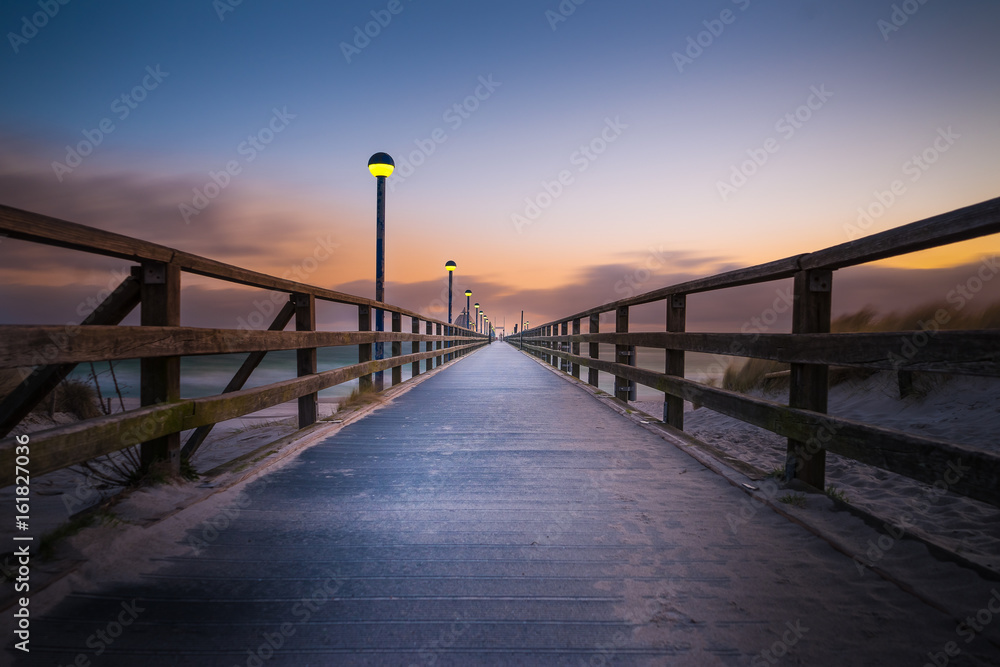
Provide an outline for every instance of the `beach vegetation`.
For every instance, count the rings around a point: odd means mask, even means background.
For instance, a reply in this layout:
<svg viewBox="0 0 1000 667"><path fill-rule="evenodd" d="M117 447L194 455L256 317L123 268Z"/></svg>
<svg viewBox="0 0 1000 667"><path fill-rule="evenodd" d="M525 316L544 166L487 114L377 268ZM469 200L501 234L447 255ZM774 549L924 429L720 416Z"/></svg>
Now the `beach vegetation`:
<svg viewBox="0 0 1000 667"><path fill-rule="evenodd" d="M802 494L788 493L778 498L778 502L800 508L806 508L806 497Z"/></svg>
<svg viewBox="0 0 1000 667"><path fill-rule="evenodd" d="M836 501L844 503L848 502L845 492L832 485L828 485L825 490L826 495Z"/></svg>
<svg viewBox="0 0 1000 667"><path fill-rule="evenodd" d="M979 310L956 310L948 303L943 301L926 303L908 310L881 314L869 305L855 312L838 316L831 323L831 333L864 333L932 330L936 329L961 330L1000 329L1000 302L991 304ZM729 362L722 379L722 389L744 393L753 391L768 392L787 389L790 379L790 364L757 358L741 359L736 358ZM878 370L856 367L830 366L830 384L834 385L846 382L863 380L875 374ZM913 377L921 376L927 373L913 373Z"/></svg>

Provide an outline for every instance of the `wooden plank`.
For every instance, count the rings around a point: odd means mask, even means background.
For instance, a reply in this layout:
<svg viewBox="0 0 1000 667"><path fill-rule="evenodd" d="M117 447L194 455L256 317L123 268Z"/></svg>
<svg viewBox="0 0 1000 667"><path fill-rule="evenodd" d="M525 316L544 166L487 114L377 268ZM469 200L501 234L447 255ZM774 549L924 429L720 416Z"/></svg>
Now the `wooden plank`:
<svg viewBox="0 0 1000 667"><path fill-rule="evenodd" d="M959 444L782 405L774 402L704 385L690 380L601 360L588 362L600 370L627 378L773 432L779 435L807 443L810 452L823 449L930 484L939 484L947 478L949 490L1000 507L1000 456Z"/></svg>
<svg viewBox="0 0 1000 667"><path fill-rule="evenodd" d="M581 332L581 320L579 318L573 320L572 327L572 334L578 336ZM580 379L581 368L579 363L572 363L571 370L573 377ZM572 347L571 351L573 355L580 356L581 352L581 345L579 341L572 342Z"/></svg>
<svg viewBox="0 0 1000 667"><path fill-rule="evenodd" d="M444 361L443 355L439 354L434 357L435 359L435 364L440 367ZM436 333L438 336L442 336L443 327L446 326L441 323L436 323ZM444 345L443 339L437 342L437 350L442 350Z"/></svg>
<svg viewBox="0 0 1000 667"><path fill-rule="evenodd" d="M800 272L794 278L793 296L792 333L829 333L831 324L832 284L832 271L820 269ZM789 392L789 407L807 409L815 413L826 413L828 405L829 375L827 365L794 363L791 366ZM794 438L789 438L787 445L785 472L786 481L797 479L820 490L825 490L825 450L820 448L814 451L810 449L807 442Z"/></svg>
<svg viewBox="0 0 1000 667"><path fill-rule="evenodd" d="M803 257L801 264L802 269L835 269L857 265L980 237L1000 232L1000 197L938 215L811 253Z"/></svg>
<svg viewBox="0 0 1000 667"><path fill-rule="evenodd" d="M589 317L589 333L592 335L599 335L600 327L600 314L591 314ZM597 369L592 367L588 364L588 383L592 386L597 387L599 383L599 373ZM599 359L599 344L596 342L589 342L589 357L592 359Z"/></svg>
<svg viewBox="0 0 1000 667"><path fill-rule="evenodd" d="M76 363L64 363L63 355L66 349L72 349L78 338L87 336L90 328L116 324L126 317L140 302L140 282L133 276L129 276L93 311L78 325L55 326L48 329L43 337L34 339L34 346L23 348L15 363L5 367L37 366L32 373L23 380L18 387L0 402L0 436L5 436L18 424L61 382L73 371ZM0 350L9 343L7 335L0 335Z"/></svg>
<svg viewBox="0 0 1000 667"><path fill-rule="evenodd" d="M244 285L290 293L305 293L321 300L347 304L375 306L377 301L285 279L221 262L157 244L79 224L7 206L0 205L0 232L12 238L133 261L171 262L183 271ZM409 310L385 304L379 304L385 309L407 316L421 316Z"/></svg>
<svg viewBox="0 0 1000 667"><path fill-rule="evenodd" d="M295 325L297 331L314 331L316 327L316 319L315 296L307 294L294 294L291 298L295 308ZM316 392L298 397L298 425L300 429L315 423L318 417L318 395ZM304 348L296 350L297 368L297 376L302 377L317 374L317 353L316 348Z"/></svg>
<svg viewBox="0 0 1000 667"><path fill-rule="evenodd" d="M241 365L222 393L229 393L240 390L249 379L252 373L263 360L268 351L265 350L251 352ZM182 460L190 460L214 427L214 424L208 424L195 429L182 448L181 453ZM281 332L293 318L295 314L295 305L289 300L284 305L270 325L268 331Z"/></svg>
<svg viewBox="0 0 1000 667"><path fill-rule="evenodd" d="M52 363L73 363L167 356L184 356L260 352L306 348L358 345L377 341L402 342L437 340L434 336L413 335L408 333L321 331L306 332L265 330L240 330L187 327L92 326L84 330L77 328L71 336L66 335L67 327L55 325L0 325L0 368L22 367L39 360L39 351L43 350ZM53 344L53 340L61 341L59 346Z"/></svg>
<svg viewBox="0 0 1000 667"><path fill-rule="evenodd" d="M391 322L392 332L399 333L402 331L402 324L401 315L394 311L391 315ZM402 382L402 365L396 365L392 367L391 380L394 387ZM398 341L393 341L391 348L391 353L393 357L398 357L402 356L402 343Z"/></svg>
<svg viewBox="0 0 1000 667"><path fill-rule="evenodd" d="M632 345L734 356L762 358L788 363L814 363L886 370L905 370L1000 377L1000 330L949 331L932 329L930 323L927 329L915 331L818 334L773 334L636 332L627 334L609 333L566 337L581 342Z"/></svg>
<svg viewBox="0 0 1000 667"><path fill-rule="evenodd" d="M799 269L799 262L802 254L755 266L743 268L658 289L614 302L610 302L554 321L559 322L615 311L619 308L645 304L662 300L676 294L690 294L747 285L793 277Z"/></svg>
<svg viewBox="0 0 1000 667"><path fill-rule="evenodd" d="M180 326L180 268L175 263L147 262L141 264L141 307L140 322L142 326ZM164 403L174 403L180 400L180 356L163 357L140 359L140 398L143 407ZM159 465L165 465L168 471L175 474L180 472L180 433L174 432L143 442L140 451L140 459L143 470L148 471Z"/></svg>
<svg viewBox="0 0 1000 667"><path fill-rule="evenodd" d="M411 337L411 354L418 353L420 350L420 343L418 342L420 334L420 322L419 318L411 318L411 331L413 335ZM411 364L411 377L417 377L420 373L420 363L418 361Z"/></svg>
<svg viewBox="0 0 1000 667"><path fill-rule="evenodd" d="M359 319L359 323L358 328L359 332L364 332L371 331L372 326L371 315L371 307L367 305L358 305ZM372 360L372 345L368 343L361 343L358 347L359 355L358 353L359 364L363 364ZM359 392L373 391L373 378L369 375L359 377Z"/></svg>
<svg viewBox="0 0 1000 667"><path fill-rule="evenodd" d="M425 371L430 372L434 366L433 358L431 356L425 360ZM427 321L425 330L428 337L433 336L433 327L434 325L431 321ZM434 346L434 342L426 342L426 351L431 351Z"/></svg>
<svg viewBox="0 0 1000 667"><path fill-rule="evenodd" d="M627 401L631 399L631 385L629 381L626 377L617 374L615 378L614 396L620 400ZM616 333L627 333L629 326L629 306L619 306L616 310ZM618 364L625 365L633 365L632 351L632 347L628 345L615 345L615 360Z"/></svg>
<svg viewBox="0 0 1000 667"><path fill-rule="evenodd" d="M666 320L665 324L667 332L684 332L686 325L686 295L681 294L670 297L666 301ZM671 394L664 394L663 422L683 431L684 400ZM665 374L683 378L685 371L685 351L667 348L665 354Z"/></svg>
<svg viewBox="0 0 1000 667"><path fill-rule="evenodd" d="M393 359L371 361L285 381L221 395L154 405L32 433L32 473L40 475L153 439L164 438L182 431L234 418L293 400L305 395L391 367ZM0 488L14 483L16 438L8 437L0 441ZM401 363L409 363L430 357L438 352L430 351L399 358Z"/></svg>

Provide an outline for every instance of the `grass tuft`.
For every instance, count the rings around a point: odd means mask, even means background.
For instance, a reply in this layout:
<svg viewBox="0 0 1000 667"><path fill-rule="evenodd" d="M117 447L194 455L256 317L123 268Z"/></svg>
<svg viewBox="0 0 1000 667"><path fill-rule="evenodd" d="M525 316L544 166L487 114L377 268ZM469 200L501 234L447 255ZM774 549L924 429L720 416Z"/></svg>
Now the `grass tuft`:
<svg viewBox="0 0 1000 667"><path fill-rule="evenodd" d="M782 503L800 508L806 508L806 495L789 493L778 498L778 501Z"/></svg>

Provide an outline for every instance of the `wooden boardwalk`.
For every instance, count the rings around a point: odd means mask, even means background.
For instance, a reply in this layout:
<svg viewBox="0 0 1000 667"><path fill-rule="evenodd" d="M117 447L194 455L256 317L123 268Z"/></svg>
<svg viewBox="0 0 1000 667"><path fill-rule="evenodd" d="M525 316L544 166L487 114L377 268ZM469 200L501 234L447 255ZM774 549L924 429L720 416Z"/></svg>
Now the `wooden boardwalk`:
<svg viewBox="0 0 1000 667"><path fill-rule="evenodd" d="M919 665L956 638L955 621L874 575L859 577L855 563L803 529L765 508L734 529L726 519L745 506L748 496L680 450L618 414L511 347L498 342L427 379L379 410L302 452L297 460L249 483L238 516L198 553L172 559L138 585L72 595L33 625L31 664L158 665L574 665L691 664ZM991 646L980 640L949 664L989 664ZM95 631L121 630L106 643Z"/></svg>

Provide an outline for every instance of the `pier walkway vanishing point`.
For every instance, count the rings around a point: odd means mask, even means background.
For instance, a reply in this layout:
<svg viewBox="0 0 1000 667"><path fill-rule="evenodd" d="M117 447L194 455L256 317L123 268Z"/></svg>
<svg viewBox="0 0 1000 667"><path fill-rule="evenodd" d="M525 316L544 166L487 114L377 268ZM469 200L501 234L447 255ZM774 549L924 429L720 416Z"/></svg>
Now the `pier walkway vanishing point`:
<svg viewBox="0 0 1000 667"><path fill-rule="evenodd" d="M494 343L449 365L367 416L302 451L296 458L220 494L241 507L228 526L190 552L166 559L135 583L75 592L32 623L30 665L268 665L748 665L998 665L995 637L959 634L957 618L903 587L868 571L813 533L752 499L739 485L701 464L675 442L607 405L545 365L503 343ZM980 607L989 609L991 582L984 583Z"/></svg>

